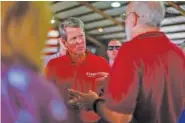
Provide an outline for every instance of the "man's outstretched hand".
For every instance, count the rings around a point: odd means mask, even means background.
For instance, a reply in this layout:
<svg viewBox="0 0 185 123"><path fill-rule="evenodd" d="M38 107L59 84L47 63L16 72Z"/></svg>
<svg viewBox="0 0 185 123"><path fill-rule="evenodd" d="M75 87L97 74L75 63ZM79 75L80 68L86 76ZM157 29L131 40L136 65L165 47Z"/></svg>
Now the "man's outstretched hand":
<svg viewBox="0 0 185 123"><path fill-rule="evenodd" d="M70 98L68 103L72 105L76 104L80 104L82 108L89 109L87 110L92 110L93 108L93 104L95 100L99 98L99 96L94 92L90 90L89 91L88 93L83 93L72 89L68 89Z"/></svg>

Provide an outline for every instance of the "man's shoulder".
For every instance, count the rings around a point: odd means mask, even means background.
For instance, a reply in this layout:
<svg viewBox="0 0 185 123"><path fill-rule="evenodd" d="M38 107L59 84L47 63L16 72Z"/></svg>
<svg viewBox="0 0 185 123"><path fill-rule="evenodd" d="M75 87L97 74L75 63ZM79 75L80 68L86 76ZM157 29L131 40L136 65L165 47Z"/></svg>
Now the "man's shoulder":
<svg viewBox="0 0 185 123"><path fill-rule="evenodd" d="M124 43L121 47L119 51L120 52L127 52L128 54L128 51L133 51L134 46L135 48L136 43L134 41L130 41L128 42L124 42Z"/></svg>
<svg viewBox="0 0 185 123"><path fill-rule="evenodd" d="M66 56L64 56L66 55L55 58L51 59L48 63L48 65L57 65L58 63L62 64L60 63L64 62Z"/></svg>

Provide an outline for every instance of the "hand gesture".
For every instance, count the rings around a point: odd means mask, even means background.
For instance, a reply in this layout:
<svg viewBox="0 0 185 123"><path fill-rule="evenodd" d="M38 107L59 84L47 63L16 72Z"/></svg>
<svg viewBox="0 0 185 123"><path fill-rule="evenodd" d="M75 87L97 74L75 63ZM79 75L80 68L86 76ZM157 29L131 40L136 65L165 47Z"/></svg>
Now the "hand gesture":
<svg viewBox="0 0 185 123"><path fill-rule="evenodd" d="M99 96L94 92L90 90L89 91L88 93L83 93L72 89L68 89L69 92L69 96L72 97L69 101L69 104L79 104L84 108L90 110L94 109L93 108L93 104L95 100L99 98Z"/></svg>

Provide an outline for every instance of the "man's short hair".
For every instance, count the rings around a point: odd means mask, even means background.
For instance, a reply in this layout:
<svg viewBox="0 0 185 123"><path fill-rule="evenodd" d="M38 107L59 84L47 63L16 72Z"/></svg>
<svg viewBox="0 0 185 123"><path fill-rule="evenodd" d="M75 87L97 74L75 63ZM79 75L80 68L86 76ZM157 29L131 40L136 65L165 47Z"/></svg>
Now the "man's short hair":
<svg viewBox="0 0 185 123"><path fill-rule="evenodd" d="M139 16L142 18L139 18L140 23L150 25L148 26L159 27L160 25L160 24L164 18L165 16L165 7L163 3L158 1L135 1L131 2L131 8L130 12L134 12Z"/></svg>
<svg viewBox="0 0 185 123"><path fill-rule="evenodd" d="M60 23L58 28L60 37L61 37L65 40L67 40L67 37L65 28L68 27L81 27L79 28L83 29L84 32L84 24L80 19L72 17L68 17L70 18L65 19L61 24Z"/></svg>

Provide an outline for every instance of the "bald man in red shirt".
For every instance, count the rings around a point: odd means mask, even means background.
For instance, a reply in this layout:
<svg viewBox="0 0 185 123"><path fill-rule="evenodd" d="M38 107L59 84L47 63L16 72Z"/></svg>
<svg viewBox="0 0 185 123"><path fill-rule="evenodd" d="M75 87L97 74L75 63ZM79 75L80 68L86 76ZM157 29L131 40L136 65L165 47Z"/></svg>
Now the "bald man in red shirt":
<svg viewBox="0 0 185 123"><path fill-rule="evenodd" d="M106 103L104 105L105 99L99 98L97 94L91 91L86 94L73 90L69 90L70 94L78 97L78 100L71 100L74 102L80 102L86 107L93 109L98 114L105 120L112 123L128 123L129 121L133 123L176 123L178 120L185 107L185 56L182 50L168 39L164 33L159 31L160 22L164 19L165 9L161 2L146 2L134 1L129 4L126 15L126 32L129 42L125 43L120 49L117 57L113 66L110 76L110 80L108 86L107 95L105 95L107 99Z"/></svg>
<svg viewBox="0 0 185 123"><path fill-rule="evenodd" d="M48 79L55 82L58 88L60 89L61 93L65 99L65 103L67 104L68 100L67 89L72 88L82 92L88 92L88 90L92 90L96 92L100 95L102 95L103 91L103 83L98 83L100 82L96 81L96 77L95 73L100 72L109 72L110 70L108 63L103 57L97 56L86 50L86 42L85 38L84 25L82 21L76 18L71 17L71 18L66 19L59 27L60 37L60 39L67 49L67 51L66 55L53 59L48 63L46 70L46 74ZM72 106L68 105L69 114L70 118L70 122L73 118L74 123L89 122L93 121L94 122L98 120L99 118L95 113L91 112L87 112L83 110L79 110L79 106L75 104L75 105Z"/></svg>

